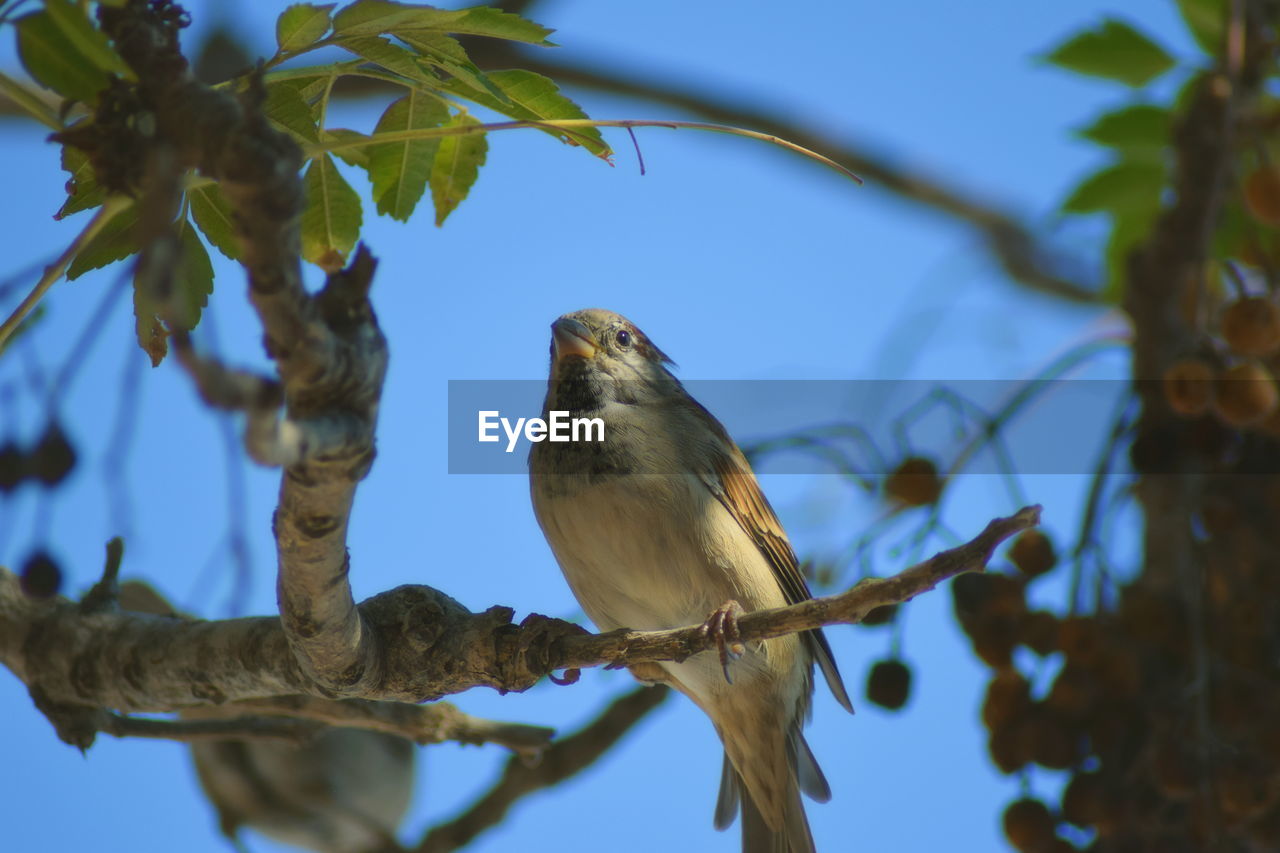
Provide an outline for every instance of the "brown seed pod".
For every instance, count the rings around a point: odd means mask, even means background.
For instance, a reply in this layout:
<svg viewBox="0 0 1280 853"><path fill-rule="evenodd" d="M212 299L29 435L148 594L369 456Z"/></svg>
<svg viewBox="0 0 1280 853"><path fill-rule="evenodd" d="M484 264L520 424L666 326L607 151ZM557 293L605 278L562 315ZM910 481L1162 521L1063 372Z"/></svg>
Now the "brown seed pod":
<svg viewBox="0 0 1280 853"><path fill-rule="evenodd" d="M858 624L860 625L872 627L882 626L891 623L896 617L899 610L899 604L893 604L876 607L869 611Z"/></svg>
<svg viewBox="0 0 1280 853"><path fill-rule="evenodd" d="M1011 803L1006 809L1003 816L1003 825L1006 836L1014 848L1025 853L1035 853L1048 845L1055 837L1055 820L1045 804L1037 799L1026 798Z"/></svg>
<svg viewBox="0 0 1280 853"><path fill-rule="evenodd" d="M0 446L0 494L11 492L17 488L28 475L28 466L26 454L19 448L16 442L9 441Z"/></svg>
<svg viewBox="0 0 1280 853"><path fill-rule="evenodd" d="M1063 791L1061 805L1061 812L1064 819L1079 827L1089 827L1095 825L1106 812L1107 796L1101 774L1096 772L1081 773L1075 775Z"/></svg>
<svg viewBox="0 0 1280 853"><path fill-rule="evenodd" d="M1019 642L1040 656L1047 656L1057 651L1059 647L1058 642L1059 626L1057 617L1051 612L1039 610L1027 612L1023 615L1019 623L1018 636Z"/></svg>
<svg viewBox="0 0 1280 853"><path fill-rule="evenodd" d="M1162 381L1163 392L1167 403L1176 413L1186 416L1197 416L1207 411L1212 403L1214 370L1207 362L1196 358L1184 358L1175 362L1165 370Z"/></svg>
<svg viewBox="0 0 1280 853"><path fill-rule="evenodd" d="M982 719L985 726L992 731L1009 726L1024 716L1032 705L1029 681L1020 673L1015 670L1006 670L995 675L988 685L982 708Z"/></svg>
<svg viewBox="0 0 1280 853"><path fill-rule="evenodd" d="M970 572L959 575L952 581L953 604L957 618L966 631L972 631L975 622L980 617L992 614L1020 615L1026 608L1024 583L1022 579L994 572Z"/></svg>
<svg viewBox="0 0 1280 853"><path fill-rule="evenodd" d="M877 662L873 665L868 677L867 686L867 699L873 703L888 710L900 710L907 702L910 696L911 672L908 666L900 660L886 659Z"/></svg>
<svg viewBox="0 0 1280 853"><path fill-rule="evenodd" d="M1107 652L1106 630L1096 616L1071 616L1059 621L1058 644L1069 662L1085 667L1091 666Z"/></svg>
<svg viewBox="0 0 1280 853"><path fill-rule="evenodd" d="M926 506L935 503L942 492L943 482L933 461L922 457L909 457L901 462L890 474L885 482L885 494L894 501L908 507Z"/></svg>
<svg viewBox="0 0 1280 853"><path fill-rule="evenodd" d="M1089 673L1076 664L1068 663L1057 675L1044 701L1045 706L1056 715L1071 719L1083 719L1092 711L1098 698L1096 683Z"/></svg>
<svg viewBox="0 0 1280 853"><path fill-rule="evenodd" d="M31 452L28 463L31 476L39 480L47 486L54 486L61 482L74 467L76 460L76 453L57 421L50 423L44 433Z"/></svg>
<svg viewBox="0 0 1280 853"><path fill-rule="evenodd" d="M58 593L62 582L62 572L56 561L44 551L37 551L28 557L21 568L19 577L20 587L26 596L37 599L51 598Z"/></svg>
<svg viewBox="0 0 1280 853"><path fill-rule="evenodd" d="M1045 768L1057 770L1065 770L1074 766L1080 757L1080 734L1071 722L1058 717L1041 707L1034 710L1031 717L1025 722L1024 736L1030 739L1032 760Z"/></svg>
<svg viewBox="0 0 1280 853"><path fill-rule="evenodd" d="M1024 576L1030 579L1038 577L1052 570L1057 562L1057 556L1051 540L1041 529L1033 528L1020 533L1009 548L1008 557Z"/></svg>
<svg viewBox="0 0 1280 853"><path fill-rule="evenodd" d="M1020 615L996 612L984 614L975 621L970 632L975 654L988 666L997 671L1009 669L1012 665L1012 654L1018 642Z"/></svg>
<svg viewBox="0 0 1280 853"><path fill-rule="evenodd" d="M1248 175L1244 181L1243 192L1246 207L1252 216L1260 222L1275 227L1280 225L1280 168L1273 166L1262 166Z"/></svg>
<svg viewBox="0 0 1280 853"><path fill-rule="evenodd" d="M1223 339L1234 352L1244 357L1265 357L1280 349L1280 307L1269 297L1254 296L1240 299L1227 307L1222 316L1221 331Z"/></svg>
<svg viewBox="0 0 1280 853"><path fill-rule="evenodd" d="M1245 427L1262 421L1275 411L1280 401L1280 396L1271 372L1261 363L1250 361L1240 363L1226 369L1215 379L1213 409L1220 420L1233 427Z"/></svg>
<svg viewBox="0 0 1280 853"><path fill-rule="evenodd" d="M1031 762L1030 740L1023 736L1023 727L1020 721L1014 721L992 731L988 743L989 753L994 763L1000 771L1006 774L1016 773Z"/></svg>

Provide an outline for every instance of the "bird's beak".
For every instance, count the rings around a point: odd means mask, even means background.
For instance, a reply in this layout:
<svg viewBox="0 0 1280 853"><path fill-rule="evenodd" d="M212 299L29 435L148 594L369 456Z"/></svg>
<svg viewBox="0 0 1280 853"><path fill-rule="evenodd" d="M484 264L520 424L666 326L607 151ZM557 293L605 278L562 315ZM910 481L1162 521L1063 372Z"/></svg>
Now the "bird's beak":
<svg viewBox="0 0 1280 853"><path fill-rule="evenodd" d="M552 325L555 360L558 362L569 356L577 356L589 359L595 355L598 348L588 328L580 321L567 317L560 317Z"/></svg>

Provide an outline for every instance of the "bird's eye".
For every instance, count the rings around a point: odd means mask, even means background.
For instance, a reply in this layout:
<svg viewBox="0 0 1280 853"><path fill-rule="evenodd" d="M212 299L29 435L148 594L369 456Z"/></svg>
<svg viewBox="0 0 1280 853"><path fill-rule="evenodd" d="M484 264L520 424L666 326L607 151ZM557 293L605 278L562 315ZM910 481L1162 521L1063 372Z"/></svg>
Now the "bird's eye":
<svg viewBox="0 0 1280 853"><path fill-rule="evenodd" d="M632 335L627 329L621 329L616 334L616 341L619 347L626 349L630 347L632 343Z"/></svg>

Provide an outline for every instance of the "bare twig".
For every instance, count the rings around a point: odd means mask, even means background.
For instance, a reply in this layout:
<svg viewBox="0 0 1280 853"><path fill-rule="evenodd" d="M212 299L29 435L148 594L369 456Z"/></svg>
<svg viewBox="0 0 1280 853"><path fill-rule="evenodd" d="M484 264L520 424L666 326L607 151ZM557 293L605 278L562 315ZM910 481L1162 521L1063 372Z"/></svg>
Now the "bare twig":
<svg viewBox="0 0 1280 853"><path fill-rule="evenodd" d="M0 349L34 307L38 304L45 294L62 276L76 255L117 215L133 203L130 199L113 195L107 199L63 253L47 268L28 294L18 306L0 326Z"/></svg>
<svg viewBox="0 0 1280 853"><path fill-rule="evenodd" d="M531 765L517 757L510 760L497 782L479 799L458 816L431 829L416 848L417 853L445 853L463 848L485 830L500 824L513 804L529 794L556 785L592 765L641 720L664 701L670 693L669 688L660 685L638 688L614 700L596 719L580 730L558 741L548 749L538 763Z"/></svg>
<svg viewBox="0 0 1280 853"><path fill-rule="evenodd" d="M490 743L506 747L526 760L537 761L551 742L554 728L488 720L468 715L449 703L439 702L425 705L352 699L346 700L331 700L307 696L288 696L237 703L233 706L268 714L279 714L321 722L335 726L365 729L399 735L423 745L452 741L476 745Z"/></svg>
<svg viewBox="0 0 1280 853"><path fill-rule="evenodd" d="M622 73L614 69L567 60L494 40L470 40L466 46L476 63L485 68L522 68L545 75L564 86L574 86L650 101L686 110L719 124L741 126L785 139L830 158L862 176L871 187L885 190L971 224L984 238L991 252L1009 277L1027 288L1074 302L1095 303L1102 299L1098 286L1076 280L1062 270L1067 265L1028 228L1010 214L937 179L911 172L867 148L831 139L818 131L788 120L778 114L684 86L666 85L647 75Z"/></svg>

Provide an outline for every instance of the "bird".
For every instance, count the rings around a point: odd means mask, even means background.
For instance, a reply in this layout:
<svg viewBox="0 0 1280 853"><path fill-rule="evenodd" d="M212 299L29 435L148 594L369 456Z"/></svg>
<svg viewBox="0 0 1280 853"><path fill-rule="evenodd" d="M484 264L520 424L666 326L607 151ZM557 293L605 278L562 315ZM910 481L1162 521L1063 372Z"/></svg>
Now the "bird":
<svg viewBox="0 0 1280 853"><path fill-rule="evenodd" d="M277 841L319 853L401 853L395 835L410 806L415 770L416 746L407 739L384 732L334 726L302 745L266 740L213 740L192 742L190 752L200 786L217 813L220 831L240 850L246 849L238 836L245 826ZM123 610L162 617L188 619L151 586L140 580L127 580L120 585L119 604ZM232 706L189 708L180 714L185 719L227 719L244 713Z"/></svg>
<svg viewBox="0 0 1280 853"><path fill-rule="evenodd" d="M529 456L530 488L535 517L577 601L599 629L654 630L701 624L718 646L685 659L629 667L641 681L668 683L692 700L710 719L725 749L713 824L723 831L741 814L743 853L815 853L814 843L799 793L826 803L831 790L801 731L810 714L815 661L839 704L854 711L827 641L820 629L742 644L736 618L744 612L801 602L812 597L790 542L745 456L722 424L689 394L672 372L675 363L627 318L605 309L587 309L562 315L552 323L551 363L542 419L554 412L603 420L603 436L586 431L581 440L532 442Z"/></svg>

